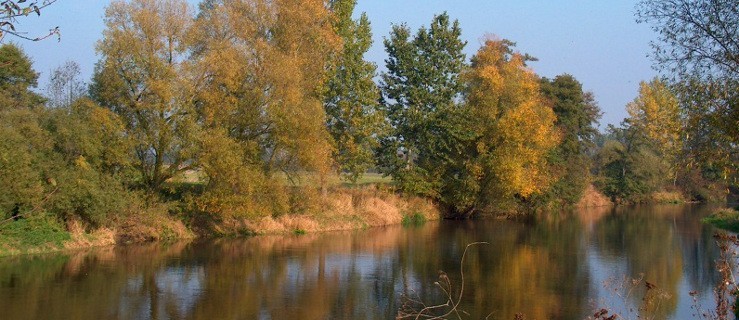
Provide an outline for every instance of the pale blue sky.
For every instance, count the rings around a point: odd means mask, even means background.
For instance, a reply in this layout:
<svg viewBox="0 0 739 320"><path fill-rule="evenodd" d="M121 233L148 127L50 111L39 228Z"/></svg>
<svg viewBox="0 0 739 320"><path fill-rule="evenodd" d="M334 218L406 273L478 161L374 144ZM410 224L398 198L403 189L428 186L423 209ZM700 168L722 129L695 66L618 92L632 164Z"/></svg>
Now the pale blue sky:
<svg viewBox="0 0 739 320"><path fill-rule="evenodd" d="M479 47L481 38L490 33L517 42L519 50L540 58L530 66L539 74L550 78L563 73L570 73L583 83L586 90L593 91L604 113L602 124L617 124L626 116L625 105L636 96L639 82L650 79L656 75L647 56L650 52L649 41L656 37L647 25L636 24L633 16L635 0L571 0L565 1L501 0L358 0L357 12L366 11L372 23L375 43L367 57L383 69L385 54L381 40L388 35L392 24L406 23L414 30L429 23L433 15L446 11L461 24L464 39L468 41L467 53L469 58ZM39 18L29 17L19 21L19 27L34 36L58 25L62 32L61 43L54 40L33 43L5 38L20 43L34 62L35 69L41 73L41 86L45 86L49 71L69 60L77 61L81 65L84 78L88 79L97 60L94 47L102 32L104 9L109 1L85 0L60 0L45 10Z"/></svg>

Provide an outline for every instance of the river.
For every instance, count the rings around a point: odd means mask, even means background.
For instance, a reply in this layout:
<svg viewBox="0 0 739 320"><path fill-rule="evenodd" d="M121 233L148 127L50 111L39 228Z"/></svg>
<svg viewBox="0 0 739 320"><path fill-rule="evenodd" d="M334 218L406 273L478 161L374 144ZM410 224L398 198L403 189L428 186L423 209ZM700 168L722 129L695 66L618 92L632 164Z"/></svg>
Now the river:
<svg viewBox="0 0 739 320"><path fill-rule="evenodd" d="M463 319L513 319L518 312L530 319L584 319L603 307L635 320L639 314L660 319L692 319L696 309L710 310L715 306L713 288L719 277L714 265L719 253L712 237L715 229L699 221L710 209L698 206L655 206L649 207L583 210L570 213L553 214L526 222L498 220L430 222L418 227L397 226L337 233L262 237L101 248L81 252L0 259L0 319L394 319L402 305L413 299L432 305L445 302L441 289L436 284L441 270L447 273L455 299L464 284L459 306ZM468 243L487 242L469 247L464 261L460 260ZM645 280L656 286L645 296ZM461 277L460 262L464 269L464 282Z"/></svg>

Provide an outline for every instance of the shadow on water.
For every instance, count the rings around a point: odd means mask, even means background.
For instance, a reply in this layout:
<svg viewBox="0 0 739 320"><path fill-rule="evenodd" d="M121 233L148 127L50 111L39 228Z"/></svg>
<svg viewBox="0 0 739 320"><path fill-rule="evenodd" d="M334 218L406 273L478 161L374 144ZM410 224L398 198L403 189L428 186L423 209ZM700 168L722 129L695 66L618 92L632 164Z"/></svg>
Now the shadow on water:
<svg viewBox="0 0 739 320"><path fill-rule="evenodd" d="M446 301L434 284L441 269L447 272L452 284L459 285L459 259L467 244L484 240L488 245L470 247L465 262L465 290L460 308L470 313L470 318L512 319L516 313L525 313L529 319L583 319L599 307L639 309L641 301L637 296L619 297L606 283L611 279L642 275L646 280L659 286L671 296L658 309L645 311L658 318L692 318L690 291L697 291L699 302L710 307L713 302L712 286L719 277L713 266L718 253L712 238L713 228L699 222L709 209L693 206L665 206L591 210L545 216L528 223L495 220L431 222L416 228L391 227L361 231L312 235L271 237L96 249L76 254L13 258L0 260L0 297L4 319L201 319L226 318L307 319L393 319L397 313L402 293L411 293L430 303Z"/></svg>

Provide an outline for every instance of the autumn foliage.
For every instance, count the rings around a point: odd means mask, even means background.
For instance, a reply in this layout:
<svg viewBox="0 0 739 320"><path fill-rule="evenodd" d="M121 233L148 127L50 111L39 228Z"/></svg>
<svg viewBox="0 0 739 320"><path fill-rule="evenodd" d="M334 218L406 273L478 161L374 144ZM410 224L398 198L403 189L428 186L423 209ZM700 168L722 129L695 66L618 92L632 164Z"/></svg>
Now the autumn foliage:
<svg viewBox="0 0 739 320"><path fill-rule="evenodd" d="M525 65L530 57L513 51L512 41L489 39L468 63L460 23L443 13L432 18L430 25L413 33L406 25L397 25L384 43L389 55L387 70L375 84L376 66L363 58L371 44L371 29L367 16L354 17L355 0L236 0L205 0L195 9L185 0L114 1L106 8L104 35L95 48L100 56L87 94L81 92L73 62L55 72L48 109L43 107L44 99L33 92L37 77L23 53L9 45L0 72L17 75L0 81L0 88L8 92L0 97L3 120L15 121L4 126L3 157L15 148L16 158L0 167L0 173L14 184L11 192L2 197L0 210L7 216L22 211L30 215L36 206L56 214L62 221L79 220L91 225L124 224L134 220L125 211L165 211L196 226L203 221L251 220L295 214L321 214L329 206L330 189L337 176L355 184L369 169L393 178L393 189L407 196L420 196L439 204L449 216L465 218L481 213L514 210L547 192L559 176L547 155L559 144L561 134L551 103L541 90L539 77ZM33 148L16 148L26 140Z"/></svg>
<svg viewBox="0 0 739 320"><path fill-rule="evenodd" d="M641 85L639 96L626 107L630 116L621 128L612 127L607 135L599 135L595 126L601 114L593 96L572 75L564 74L551 79L539 77L527 64L536 59L516 51L514 42L489 35L474 56L467 58L460 23L443 12L414 32L405 24L395 25L384 43L388 56L383 73L363 57L372 44L369 18L354 13L356 0L203 0L196 9L184 0L113 1L106 10L104 33L96 48L100 57L87 93L82 92L73 62L56 71L49 103L33 91L38 77L21 51L12 45L0 47L0 110L4 140L0 144L0 174L12 188L0 197L0 211L6 216L50 212L63 221L81 220L93 227L135 220L128 213L112 219L118 213L153 210L196 224L203 221L278 219L292 215L321 215L328 207L340 179L344 185L357 184L368 171L393 179L383 190L434 201L448 217L465 218L491 213L511 213L576 204L592 183L617 201L636 202L664 189L722 173L718 167L699 167L681 158L692 138L684 137L685 127L697 125L683 115L680 98L669 84L657 79Z"/></svg>
<svg viewBox="0 0 739 320"><path fill-rule="evenodd" d="M517 197L524 200L534 194L546 190L553 180L548 170L547 153L559 143L560 137L554 126L556 118L551 106L546 102L540 92L538 77L525 64L527 56L512 51L511 42L504 40L487 40L472 61L472 69L467 75L470 85L467 97L479 137L475 142L480 171L483 175L480 190L484 195L482 201L486 206L493 205L495 201Z"/></svg>

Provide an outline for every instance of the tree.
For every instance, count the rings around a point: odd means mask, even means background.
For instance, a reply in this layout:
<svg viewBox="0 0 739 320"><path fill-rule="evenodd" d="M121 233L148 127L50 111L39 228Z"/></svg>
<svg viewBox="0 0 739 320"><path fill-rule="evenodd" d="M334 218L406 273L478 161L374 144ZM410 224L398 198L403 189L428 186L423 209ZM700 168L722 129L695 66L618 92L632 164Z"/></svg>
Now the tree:
<svg viewBox="0 0 739 320"><path fill-rule="evenodd" d="M0 195L0 213L7 214L14 210L19 211L29 210L49 192L48 185L45 181L44 158L43 153L50 149L49 138L40 126L38 122L42 98L31 90L37 86L38 74L33 70L31 61L20 48L11 44L0 45L0 137L0 181L3 181L3 191Z"/></svg>
<svg viewBox="0 0 739 320"><path fill-rule="evenodd" d="M120 118L110 110L99 106L87 98L81 98L71 104L45 110L40 120L42 126L51 146L44 156L45 161L49 162L50 172L46 173L54 179L55 192L44 206L47 211L56 214L65 220L77 219L94 226L101 226L111 223L110 215L122 215L135 197L124 184L131 172L131 159L129 154L132 142L126 135L125 128Z"/></svg>
<svg viewBox="0 0 739 320"><path fill-rule="evenodd" d="M638 130L649 142L658 154L670 166L669 177L675 185L679 163L679 158L683 150L683 140L682 136L684 129L677 99L664 82L656 78L648 83L640 82L639 96L626 106L629 116L629 122L634 130Z"/></svg>
<svg viewBox="0 0 739 320"><path fill-rule="evenodd" d="M708 166L721 168L725 179L739 172L739 101L739 40L739 11L734 1L702 0L659 0L657 1L641 1L637 7L637 21L651 24L653 30L659 34L658 42L653 43L655 53L654 57L657 69L666 71L672 75L672 83L687 121L688 145L691 156Z"/></svg>
<svg viewBox="0 0 739 320"><path fill-rule="evenodd" d="M79 64L73 61L67 61L64 65L60 66L51 72L49 79L49 83L46 90L47 91L48 105L52 107L57 107L69 106L78 99L86 95L86 84L79 79L80 73L80 68Z"/></svg>
<svg viewBox="0 0 739 320"><path fill-rule="evenodd" d="M646 201L651 194L659 189L664 183L664 178L668 172L667 164L656 151L642 131L631 125L630 119L626 119L619 128L609 124L608 136L596 157L598 172L600 177L599 188L616 202L635 203Z"/></svg>
<svg viewBox="0 0 739 320"><path fill-rule="evenodd" d="M736 80L739 73L739 12L735 3L731 1L705 0L659 0L655 1L643 1L638 4L636 14L638 22L644 22L652 24L653 30L659 34L658 42L652 44L655 50L654 58L659 68L668 71L681 78L687 76L698 76L702 79L732 78Z"/></svg>
<svg viewBox="0 0 739 320"><path fill-rule="evenodd" d="M60 32L58 27L51 29L48 34L34 38L27 37L22 33L16 30L17 18L24 17L32 14L41 15L41 10L56 2L56 0L45 0L40 3L36 0L26 4L26 0L20 0L16 1L12 0L2 0L0 3L0 40L1 42L6 35L11 35L23 39L33 41L39 41L50 37L54 35L60 36Z"/></svg>
<svg viewBox="0 0 739 320"><path fill-rule="evenodd" d="M478 136L474 144L477 155L474 160L477 168L473 171L478 173L479 195L474 206L476 210L491 210L493 204L501 206L515 198L525 202L533 195L545 190L552 181L548 171L547 155L559 142L559 135L555 127L556 117L551 107L542 96L538 78L534 72L526 67L526 61L532 57L512 51L513 43L507 40L488 39L472 60L472 67L465 77L468 87L466 94L466 100L474 122L474 130Z"/></svg>
<svg viewBox="0 0 739 320"><path fill-rule="evenodd" d="M364 54L370 49L372 42L369 18L363 13L358 20L353 20L352 16L357 0L335 0L330 4L335 17L335 28L343 40L343 50L333 66L333 74L326 85L325 104L327 127L335 142L334 158L339 167L339 171L346 172L349 180L355 182L368 169L374 166L374 151L378 145L378 138L383 122L382 114L378 109L379 91L373 80L377 67L372 63L364 60Z"/></svg>
<svg viewBox="0 0 739 320"><path fill-rule="evenodd" d="M100 104L116 113L126 125L126 134L137 142L134 149L142 184L155 191L168 179L192 165L194 149L195 119L192 107L193 91L183 70L188 48L188 32L192 19L189 7L185 1L175 0L136 0L129 2L113 1L106 10L106 29L96 48L101 57L94 76L92 88L93 96Z"/></svg>
<svg viewBox="0 0 739 320"><path fill-rule="evenodd" d="M734 81L725 84L702 81L696 78L691 78L674 85L680 103L680 107L685 123L685 145L689 161L687 166L712 171L718 171L718 179L727 182L731 182L733 174L733 184L738 183L739 163L739 81Z"/></svg>
<svg viewBox="0 0 739 320"><path fill-rule="evenodd" d="M393 177L403 191L438 198L441 183L440 178L446 163L445 156L460 153L462 149L456 139L464 129L453 125L460 107L459 100L464 85L458 78L466 66L463 50L466 44L461 38L461 30L458 21L451 21L447 13L434 17L429 28L421 27L413 37L408 27L404 25L394 26L389 38L383 42L390 58L385 61L388 71L382 74L380 87L382 92L381 107L388 120L391 132L382 139L378 154L378 161L383 172Z"/></svg>
<svg viewBox="0 0 739 320"><path fill-rule="evenodd" d="M333 168L331 139L326 126L326 115L323 104L326 82L330 68L330 58L338 56L342 43L333 26L333 17L322 0L234 1L211 0L203 3L196 22L192 77L198 81L198 93L195 104L199 122L203 126L199 159L208 177L209 199L204 199L210 212L222 212L224 207L245 207L244 212L254 212L255 206L248 206L249 201L264 201L281 193L270 189L274 184L275 173L283 172L292 180L317 174L321 184L325 187L325 177ZM236 200L233 194L242 196ZM259 214L270 213L266 209Z"/></svg>
<svg viewBox="0 0 739 320"><path fill-rule="evenodd" d="M591 161L588 153L595 148L595 137L599 133L595 125L602 114L593 97L592 93L583 91L582 84L571 75L565 74L552 79L542 78L541 83L542 95L552 103L553 110L557 118L556 125L562 136L562 141L552 152L549 156L549 160L553 168L549 172L553 175L558 173L562 176L553 184L551 190L546 194L551 198L546 201L561 201L565 204L573 204L579 201L585 189L590 182L590 175Z"/></svg>
<svg viewBox="0 0 739 320"><path fill-rule="evenodd" d="M3 183L3 191L0 195L0 215L12 214L27 218L40 215L55 214L57 218L80 218L89 223L101 225L109 213L119 213L128 200L126 191L117 176L121 174L127 166L125 153L128 149L123 129L115 114L86 100L79 100L75 104L52 109L42 108L42 99L31 90L35 87L37 75L31 66L31 62L21 50L11 45L3 45L0 49L6 68L0 68L0 87L3 101L0 105L0 167L0 179Z"/></svg>
<svg viewBox="0 0 739 320"><path fill-rule="evenodd" d="M0 47L0 110L7 109L32 108L39 107L44 100L37 94L30 89L37 86L38 75L32 68L32 64L29 58L16 46L12 44L5 44Z"/></svg>

